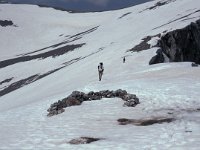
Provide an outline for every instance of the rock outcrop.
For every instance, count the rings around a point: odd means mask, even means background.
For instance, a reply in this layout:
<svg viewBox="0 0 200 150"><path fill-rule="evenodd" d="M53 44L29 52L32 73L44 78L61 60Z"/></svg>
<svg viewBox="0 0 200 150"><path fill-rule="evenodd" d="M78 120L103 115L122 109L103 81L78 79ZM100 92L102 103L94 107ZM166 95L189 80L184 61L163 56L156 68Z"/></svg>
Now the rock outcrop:
<svg viewBox="0 0 200 150"><path fill-rule="evenodd" d="M87 94L84 93L79 91L73 91L68 97L58 101L58 102L53 103L47 111L50 112L46 115L48 116L52 116L57 115L65 111L64 108L72 106L81 105L82 102L85 101L99 100L103 98L111 98L118 97L125 101L124 105L123 106L131 107L135 107L138 103L139 105L139 100L136 95L128 93L124 90L119 89L115 91L112 91L107 90L96 92L92 91Z"/></svg>
<svg viewBox="0 0 200 150"><path fill-rule="evenodd" d="M191 23L191 24L182 29L175 30L171 32L168 32L166 35L162 36L157 45L161 48L162 52L153 57L149 63L150 64L160 63L164 62L163 59L163 54L164 54L168 57L170 62L186 62L184 61L195 62L196 64L200 64L200 20L198 20L194 23Z"/></svg>
<svg viewBox="0 0 200 150"><path fill-rule="evenodd" d="M9 26L10 26L14 25L12 21L10 20L0 20L0 26L4 27Z"/></svg>
<svg viewBox="0 0 200 150"><path fill-rule="evenodd" d="M79 138L70 140L68 143L71 144L76 144L74 145L83 144L87 144L97 141L101 140L101 138L85 137L81 137Z"/></svg>
<svg viewBox="0 0 200 150"><path fill-rule="evenodd" d="M158 54L150 59L152 60L149 61L149 63L150 65L159 63L163 63L165 61L164 56L161 49L158 49L156 53Z"/></svg>

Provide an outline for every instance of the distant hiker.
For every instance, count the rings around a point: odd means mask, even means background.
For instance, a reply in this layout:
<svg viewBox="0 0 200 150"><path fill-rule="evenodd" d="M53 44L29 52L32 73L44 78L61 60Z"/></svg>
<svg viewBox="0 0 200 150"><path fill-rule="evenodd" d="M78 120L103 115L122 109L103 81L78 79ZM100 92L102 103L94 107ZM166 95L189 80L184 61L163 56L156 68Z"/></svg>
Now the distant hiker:
<svg viewBox="0 0 200 150"><path fill-rule="evenodd" d="M125 63L125 56L123 59L123 63Z"/></svg>
<svg viewBox="0 0 200 150"><path fill-rule="evenodd" d="M101 81L104 69L103 64L101 61L98 66L99 80L100 81Z"/></svg>

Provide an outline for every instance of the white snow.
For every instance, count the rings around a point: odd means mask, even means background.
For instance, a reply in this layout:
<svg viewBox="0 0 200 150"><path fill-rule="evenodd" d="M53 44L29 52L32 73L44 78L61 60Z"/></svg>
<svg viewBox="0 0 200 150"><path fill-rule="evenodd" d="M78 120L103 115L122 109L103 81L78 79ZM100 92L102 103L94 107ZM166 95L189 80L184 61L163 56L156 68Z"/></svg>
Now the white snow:
<svg viewBox="0 0 200 150"><path fill-rule="evenodd" d="M43 74L60 67L65 63L73 59L81 57L82 59L52 74L5 95L0 97L0 149L70 149L74 150L91 149L108 150L112 149L121 150L144 149L190 149L195 150L199 148L200 144L200 111L196 111L200 106L199 92L200 88L200 71L199 67L191 67L191 62L177 63L166 63L149 66L148 62L154 56L157 49L153 48L144 51L131 53L126 51L140 43L143 38L150 35L151 36L183 27L200 18L200 11L186 17L190 20L177 19L192 13L200 9L200 1L188 0L177 0L151 10L144 10L156 4L159 0L155 0L144 4L120 10L94 13L77 13L73 14L48 8L41 8L37 6L23 5L0 4L0 20L12 20L17 27L10 26L6 27L0 27L0 61L16 57L21 54L30 52L54 45L67 40L67 35L72 36L98 26L97 30L85 35L80 39L67 44L76 44L87 43L84 46L66 54L54 58L38 59L19 63L5 67L0 69L0 81L14 77L11 81L0 85L0 90L15 82L29 77L36 74ZM70 107L66 108L64 113L49 118L46 111L52 103L66 97L74 90L79 90L84 92L106 90L115 90L120 88L126 90L130 93L136 94L140 100L140 104L133 108L123 107L123 101L117 98L86 102L79 106ZM117 119L122 118L137 119L152 117L163 116L176 118L175 122L159 124L155 124L150 126L118 125ZM104 139L90 144L78 145L71 145L66 143L72 139L83 136L86 136ZM98 82L97 67L99 62L103 62L105 70L102 81ZM37 52L37 54L48 51L54 48L49 48L45 50ZM122 56L126 56L126 63L122 63ZM155 45L155 38L149 42L151 45ZM125 13L132 12L120 19L119 18Z"/></svg>

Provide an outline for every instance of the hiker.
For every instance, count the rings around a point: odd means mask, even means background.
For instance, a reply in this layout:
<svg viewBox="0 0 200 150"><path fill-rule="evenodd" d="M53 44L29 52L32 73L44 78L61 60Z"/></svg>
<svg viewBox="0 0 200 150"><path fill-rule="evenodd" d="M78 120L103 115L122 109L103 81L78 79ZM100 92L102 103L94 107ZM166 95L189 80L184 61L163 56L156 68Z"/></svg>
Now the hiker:
<svg viewBox="0 0 200 150"><path fill-rule="evenodd" d="M101 61L98 66L99 80L100 81L101 81L104 69L103 64Z"/></svg>
<svg viewBox="0 0 200 150"><path fill-rule="evenodd" d="M123 63L125 63L125 56L123 59Z"/></svg>

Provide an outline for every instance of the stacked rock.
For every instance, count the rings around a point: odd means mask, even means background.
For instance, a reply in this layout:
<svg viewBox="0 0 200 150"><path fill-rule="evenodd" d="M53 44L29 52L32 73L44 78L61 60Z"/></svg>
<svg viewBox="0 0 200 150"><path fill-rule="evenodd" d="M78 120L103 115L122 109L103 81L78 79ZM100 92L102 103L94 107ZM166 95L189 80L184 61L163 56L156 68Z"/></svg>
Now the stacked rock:
<svg viewBox="0 0 200 150"><path fill-rule="evenodd" d="M99 100L103 98L111 98L118 97L125 101L125 102L123 106L134 107L138 104L139 104L139 99L135 96L137 95L127 93L127 92L128 91L119 89L115 91L111 91L107 90L97 92L91 91L87 94L84 93L79 91L73 91L68 97L58 101L58 102L53 103L47 111L49 112L47 116L53 116L61 113L65 111L64 108L77 105L81 105L82 102L85 101Z"/></svg>

